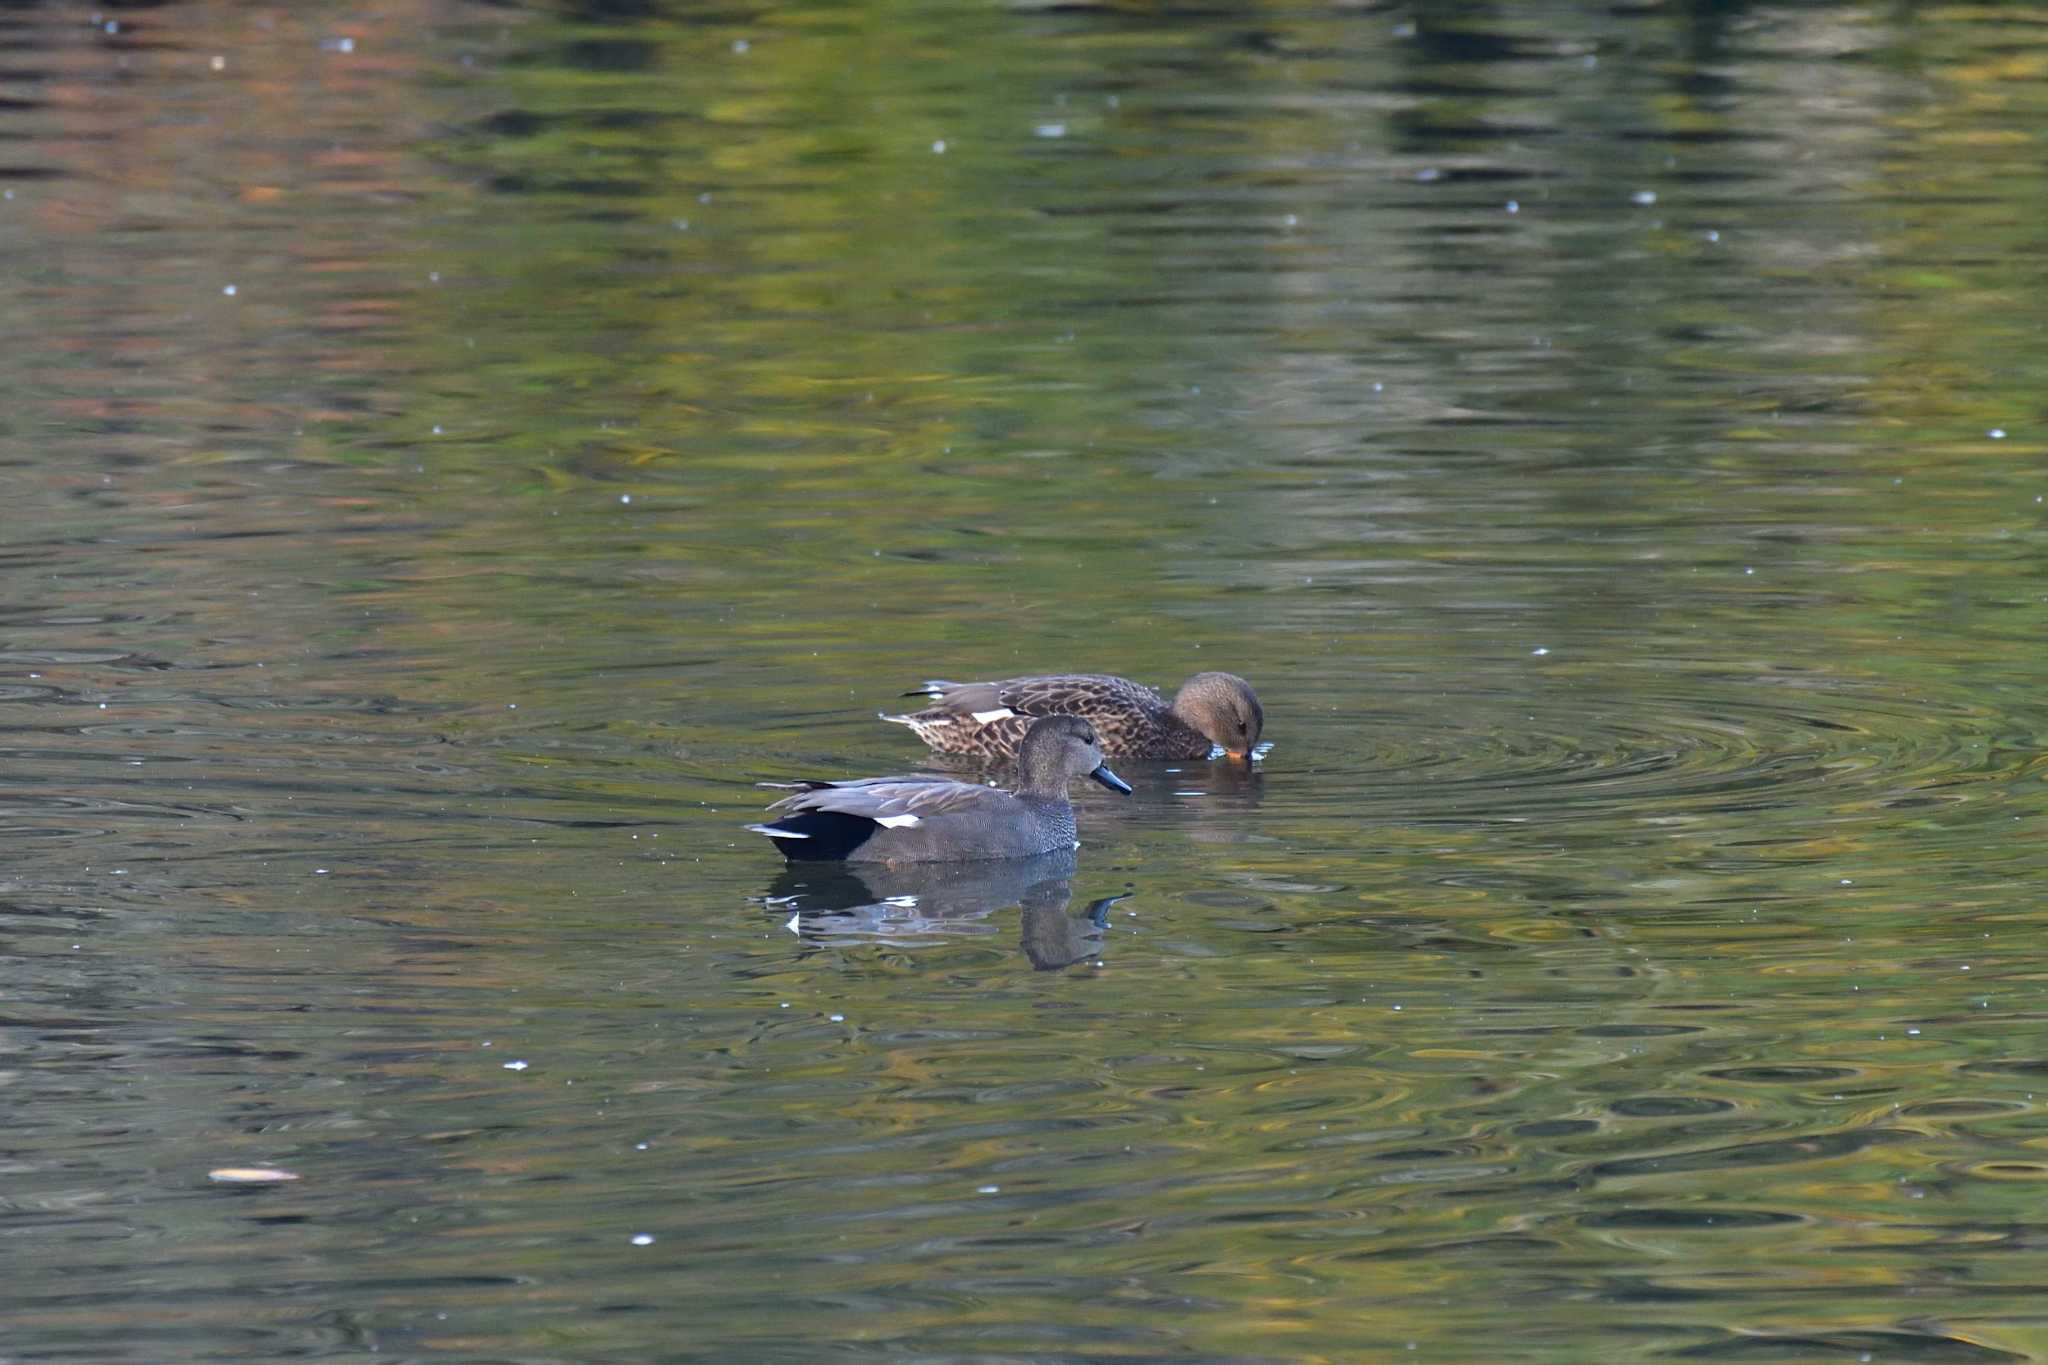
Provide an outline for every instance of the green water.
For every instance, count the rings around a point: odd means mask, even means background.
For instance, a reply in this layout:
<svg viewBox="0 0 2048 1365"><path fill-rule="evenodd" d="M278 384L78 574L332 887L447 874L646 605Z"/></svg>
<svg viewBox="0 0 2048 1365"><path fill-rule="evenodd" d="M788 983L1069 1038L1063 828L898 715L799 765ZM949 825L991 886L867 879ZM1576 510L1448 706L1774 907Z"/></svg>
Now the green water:
<svg viewBox="0 0 2048 1365"><path fill-rule="evenodd" d="M392 3L0 7L0 1084L10 1123L0 1166L0 1354L13 1361L2048 1360L2048 1007L2037 937L2048 918L2048 237L2048 10L1990 7L1444 5L1426 10L894 4L768 10ZM1110 670L1164 686L1221 667L1258 685L1274 750L1260 767L1124 763L1133 796L1076 790L1084 846L1070 863L856 877L785 867L756 835L761 779L902 772L924 761L912 737L873 718L922 678ZM227 1186L209 1170L284 1167L294 1183Z"/></svg>

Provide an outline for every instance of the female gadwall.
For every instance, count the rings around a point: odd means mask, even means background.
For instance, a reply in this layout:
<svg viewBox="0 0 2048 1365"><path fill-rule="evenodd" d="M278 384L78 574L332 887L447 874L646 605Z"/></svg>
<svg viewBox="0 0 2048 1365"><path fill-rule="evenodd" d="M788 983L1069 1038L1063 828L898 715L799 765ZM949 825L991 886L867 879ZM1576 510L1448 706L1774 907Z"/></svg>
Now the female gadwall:
<svg viewBox="0 0 2048 1365"><path fill-rule="evenodd" d="M883 719L909 726L927 745L940 753L1003 759L1017 752L1021 739L1036 718L1059 714L1078 715L1095 725L1104 752L1111 757L1186 759L1206 758L1217 745L1234 758L1250 757L1262 731L1264 711L1247 681L1225 672L1204 672L1187 679L1168 706L1154 689L1120 677L1100 675L1039 675L992 682L958 683L935 680L906 695L936 697L935 704L902 716L882 715Z"/></svg>
<svg viewBox="0 0 2048 1365"><path fill-rule="evenodd" d="M1085 775L1123 794L1132 789L1106 767L1094 727L1084 720L1064 715L1037 720L1025 734L1018 755L1018 792L933 776L901 776L835 781L813 780L759 785L797 790L769 807L783 813L775 820L746 827L773 840L786 859L899 863L1027 857L1057 849L1078 848L1076 820L1066 792L1070 778Z"/></svg>

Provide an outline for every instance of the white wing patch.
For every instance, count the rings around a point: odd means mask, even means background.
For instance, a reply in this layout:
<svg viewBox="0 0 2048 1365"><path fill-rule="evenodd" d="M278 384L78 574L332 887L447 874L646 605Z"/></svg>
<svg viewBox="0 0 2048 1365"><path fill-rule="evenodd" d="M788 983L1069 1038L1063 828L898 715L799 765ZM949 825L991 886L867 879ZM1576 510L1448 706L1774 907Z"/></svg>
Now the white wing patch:
<svg viewBox="0 0 2048 1365"><path fill-rule="evenodd" d="M1015 714L1013 710L1007 707L1002 707L994 710L970 713L972 720L979 724L986 724L1010 718Z"/></svg>
<svg viewBox="0 0 2048 1365"><path fill-rule="evenodd" d="M773 838L806 839L811 836L801 832L773 827L758 823L744 826L745 829Z"/></svg>
<svg viewBox="0 0 2048 1365"><path fill-rule="evenodd" d="M884 828L913 827L922 823L919 816L907 813L894 816L874 817L876 824Z"/></svg>

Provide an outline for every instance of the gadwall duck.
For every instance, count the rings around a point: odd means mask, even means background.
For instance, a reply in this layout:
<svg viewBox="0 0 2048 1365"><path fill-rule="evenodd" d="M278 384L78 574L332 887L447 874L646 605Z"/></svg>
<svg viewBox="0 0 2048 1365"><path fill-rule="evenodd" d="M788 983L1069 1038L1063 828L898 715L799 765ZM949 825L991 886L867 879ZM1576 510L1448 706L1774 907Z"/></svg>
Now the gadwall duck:
<svg viewBox="0 0 2048 1365"><path fill-rule="evenodd" d="M1198 759L1208 757L1216 745L1234 758L1250 757L1264 726L1262 706L1249 683L1225 672L1202 672L1185 681L1169 706L1154 689L1117 676L1074 674L1026 676L994 682L957 683L937 679L906 695L935 697L935 704L904 715L882 715L882 719L909 726L922 741L939 753L997 759L1012 756L1035 718L1063 714L1080 716L1095 725L1104 754L1118 758Z"/></svg>
<svg viewBox="0 0 2048 1365"><path fill-rule="evenodd" d="M775 820L746 827L773 840L786 859L897 863L1018 858L1078 846L1076 820L1066 792L1070 778L1087 775L1110 789L1129 794L1131 788L1106 767L1095 728L1083 719L1064 715L1040 719L1026 731L1018 753L1018 788L1016 792L934 776L898 776L837 781L814 780L760 785L797 791L769 807L783 813Z"/></svg>

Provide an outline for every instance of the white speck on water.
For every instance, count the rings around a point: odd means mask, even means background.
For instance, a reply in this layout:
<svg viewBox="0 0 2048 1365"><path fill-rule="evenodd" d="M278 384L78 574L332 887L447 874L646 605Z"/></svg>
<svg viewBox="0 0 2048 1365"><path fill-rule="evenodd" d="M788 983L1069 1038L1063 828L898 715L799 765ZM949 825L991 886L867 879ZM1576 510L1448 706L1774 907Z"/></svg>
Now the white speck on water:
<svg viewBox="0 0 2048 1365"><path fill-rule="evenodd" d="M1000 1192L1000 1186L992 1184L977 1187L977 1193L984 1194L995 1194Z"/></svg>
<svg viewBox="0 0 2048 1365"><path fill-rule="evenodd" d="M1909 1036L1918 1036L1921 1032L1919 1028L1915 1027L1909 1027L1906 1031Z"/></svg>
<svg viewBox="0 0 2048 1365"><path fill-rule="evenodd" d="M1442 178L1443 172L1440 168L1428 167L1417 171L1414 178L1418 183L1432 183Z"/></svg>
<svg viewBox="0 0 2048 1365"><path fill-rule="evenodd" d="M353 37L324 38L320 45L322 50L347 54L355 52L355 41Z"/></svg>
<svg viewBox="0 0 2048 1365"><path fill-rule="evenodd" d="M1392 36L1398 39L1411 39L1416 36L1418 29L1416 24L1410 20L1393 25L1391 32Z"/></svg>
<svg viewBox="0 0 2048 1365"><path fill-rule="evenodd" d="M1658 195L1654 191L1642 190L1630 194L1631 202L1645 206L1656 204Z"/></svg>
<svg viewBox="0 0 2048 1365"><path fill-rule="evenodd" d="M790 1008L790 1003L785 1001L779 1004L779 1008L786 1009Z"/></svg>
<svg viewBox="0 0 2048 1365"><path fill-rule="evenodd" d="M4 192L4 198L7 200L13 200L15 197L15 193L13 189L6 189Z"/></svg>
<svg viewBox="0 0 2048 1365"><path fill-rule="evenodd" d="M635 1150L642 1151L649 1150L650 1146L648 1142L643 1141L635 1144Z"/></svg>
<svg viewBox="0 0 2048 1365"><path fill-rule="evenodd" d="M494 1041L486 1039L480 1043L480 1047L488 1049L494 1046Z"/></svg>
<svg viewBox="0 0 2048 1365"><path fill-rule="evenodd" d="M435 424L432 428L432 434L436 435L440 435L444 434L444 428L439 424Z"/></svg>
<svg viewBox="0 0 2048 1365"><path fill-rule="evenodd" d="M632 496L629 494L622 494L618 497L621 504L630 504L632 501Z"/></svg>
<svg viewBox="0 0 2048 1365"><path fill-rule="evenodd" d="M1531 650L1532 656L1541 657L1549 655L1551 651L1546 647L1537 647Z"/></svg>
<svg viewBox="0 0 2048 1365"><path fill-rule="evenodd" d="M1971 964L1962 964L1959 969L1960 970L1966 972L1971 970Z"/></svg>
<svg viewBox="0 0 2048 1365"><path fill-rule="evenodd" d="M215 55L211 57L209 64L210 69L216 72L224 70L226 66L226 59L224 55Z"/></svg>
<svg viewBox="0 0 2048 1365"><path fill-rule="evenodd" d="M523 1071L528 1068L528 1063L523 1060L515 1060L502 1064L504 1069L518 1071Z"/></svg>
<svg viewBox="0 0 2048 1365"><path fill-rule="evenodd" d="M1844 878L1839 881L1839 885L1852 885L1854 880L1850 879Z"/></svg>
<svg viewBox="0 0 2048 1365"><path fill-rule="evenodd" d="M330 869L324 867L314 868L314 875L328 875Z"/></svg>
<svg viewBox="0 0 2048 1365"><path fill-rule="evenodd" d="M1283 216L1283 226L1291 229L1298 226L1299 220L1297 215L1291 213Z"/></svg>
<svg viewBox="0 0 2048 1365"><path fill-rule="evenodd" d="M1068 126L1062 122L1049 122L1035 125L1034 130L1034 135L1043 139L1058 139L1067 136Z"/></svg>
<svg viewBox="0 0 2048 1365"><path fill-rule="evenodd" d="M1745 566L1743 571L1746 576L1754 575L1755 571L1753 567Z"/></svg>
<svg viewBox="0 0 2048 1365"><path fill-rule="evenodd" d="M731 45L731 51L737 54L744 54L750 51L750 43L746 38L734 39Z"/></svg>
<svg viewBox="0 0 2048 1365"><path fill-rule="evenodd" d="M2007 432L2002 428L1992 428L1987 433L1988 437L1995 440L2006 438Z"/></svg>
<svg viewBox="0 0 2048 1365"><path fill-rule="evenodd" d="M1705 232L1704 236L1706 241L1713 243L1717 243L1721 240L1721 235L1719 231L1710 229Z"/></svg>
<svg viewBox="0 0 2048 1365"><path fill-rule="evenodd" d="M1379 381L1375 381L1370 385L1372 392L1378 393L1383 391L1383 383Z"/></svg>
<svg viewBox="0 0 2048 1365"><path fill-rule="evenodd" d="M629 1242L635 1246L650 1246L657 1240L652 1234L644 1233L633 1234Z"/></svg>
<svg viewBox="0 0 2048 1365"><path fill-rule="evenodd" d="M672 221L672 226L676 232L687 232L690 227L690 220L686 218L677 218Z"/></svg>
<svg viewBox="0 0 2048 1365"><path fill-rule="evenodd" d="M931 144L931 150L934 154L943 155L947 150L947 142L943 139L936 139Z"/></svg>
<svg viewBox="0 0 2048 1365"><path fill-rule="evenodd" d="M105 21L103 25L103 31L109 35L118 34L120 30L119 21L110 19Z"/></svg>
<svg viewBox="0 0 2048 1365"><path fill-rule="evenodd" d="M222 292L225 296L236 296L238 293L238 287L234 284L228 284L223 287Z"/></svg>
<svg viewBox="0 0 2048 1365"><path fill-rule="evenodd" d="M428 275L429 281L433 283L439 283L442 277L439 271L430 271Z"/></svg>
<svg viewBox="0 0 2048 1365"><path fill-rule="evenodd" d="M830 1022L845 1022L845 1015L835 1013L829 1016Z"/></svg>
<svg viewBox="0 0 2048 1365"><path fill-rule="evenodd" d="M1505 212L1511 215L1519 213L1520 204L1517 200L1509 199L1505 205Z"/></svg>

